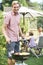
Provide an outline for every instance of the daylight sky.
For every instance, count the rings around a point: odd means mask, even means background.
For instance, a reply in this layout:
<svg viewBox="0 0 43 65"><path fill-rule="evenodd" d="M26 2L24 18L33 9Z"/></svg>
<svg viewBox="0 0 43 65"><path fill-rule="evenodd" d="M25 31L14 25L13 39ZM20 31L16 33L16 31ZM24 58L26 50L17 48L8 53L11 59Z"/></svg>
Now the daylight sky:
<svg viewBox="0 0 43 65"><path fill-rule="evenodd" d="M0 0L0 3L2 3L2 0Z"/></svg>
<svg viewBox="0 0 43 65"><path fill-rule="evenodd" d="M36 2L41 3L43 0L29 0L32 2Z"/></svg>

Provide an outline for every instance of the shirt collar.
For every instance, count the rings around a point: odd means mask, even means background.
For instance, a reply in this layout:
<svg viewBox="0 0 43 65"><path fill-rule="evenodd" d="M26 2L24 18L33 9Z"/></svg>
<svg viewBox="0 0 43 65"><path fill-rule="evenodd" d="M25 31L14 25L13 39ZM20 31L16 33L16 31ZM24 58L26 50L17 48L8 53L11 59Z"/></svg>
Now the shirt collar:
<svg viewBox="0 0 43 65"><path fill-rule="evenodd" d="M15 14L12 10L11 13L13 16L19 15L18 14L18 13L15 15Z"/></svg>

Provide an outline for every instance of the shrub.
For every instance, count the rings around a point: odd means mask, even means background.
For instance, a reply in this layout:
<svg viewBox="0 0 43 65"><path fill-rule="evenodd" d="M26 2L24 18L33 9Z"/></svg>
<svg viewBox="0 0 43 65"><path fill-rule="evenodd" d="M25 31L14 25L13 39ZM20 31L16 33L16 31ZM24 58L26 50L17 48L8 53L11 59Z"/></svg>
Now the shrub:
<svg viewBox="0 0 43 65"><path fill-rule="evenodd" d="M41 26L43 29L43 17L38 17L37 22L37 28Z"/></svg>

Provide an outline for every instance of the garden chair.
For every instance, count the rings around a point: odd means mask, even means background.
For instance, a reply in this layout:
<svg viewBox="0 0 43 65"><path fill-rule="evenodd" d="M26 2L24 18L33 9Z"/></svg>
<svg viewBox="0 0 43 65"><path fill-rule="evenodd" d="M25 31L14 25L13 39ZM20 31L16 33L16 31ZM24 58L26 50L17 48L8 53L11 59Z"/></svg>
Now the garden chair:
<svg viewBox="0 0 43 65"><path fill-rule="evenodd" d="M39 55L41 53L43 46L43 36L40 36L39 39L38 46L37 44L36 48L39 52Z"/></svg>
<svg viewBox="0 0 43 65"><path fill-rule="evenodd" d="M38 45L35 46L37 47L32 47L32 49L30 46L30 51L38 58L40 58L38 57L42 55L43 55L41 51L42 51L43 45L43 36L40 36L39 39ZM33 48L35 49L33 52ZM41 52L41 55L40 54Z"/></svg>

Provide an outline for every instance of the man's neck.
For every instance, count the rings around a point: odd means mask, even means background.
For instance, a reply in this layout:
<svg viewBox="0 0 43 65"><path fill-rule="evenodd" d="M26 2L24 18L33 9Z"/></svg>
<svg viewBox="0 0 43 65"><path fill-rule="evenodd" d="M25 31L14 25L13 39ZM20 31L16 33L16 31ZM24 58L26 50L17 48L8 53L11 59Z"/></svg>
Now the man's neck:
<svg viewBox="0 0 43 65"><path fill-rule="evenodd" d="M14 12L15 17L17 14L18 16L18 12Z"/></svg>

